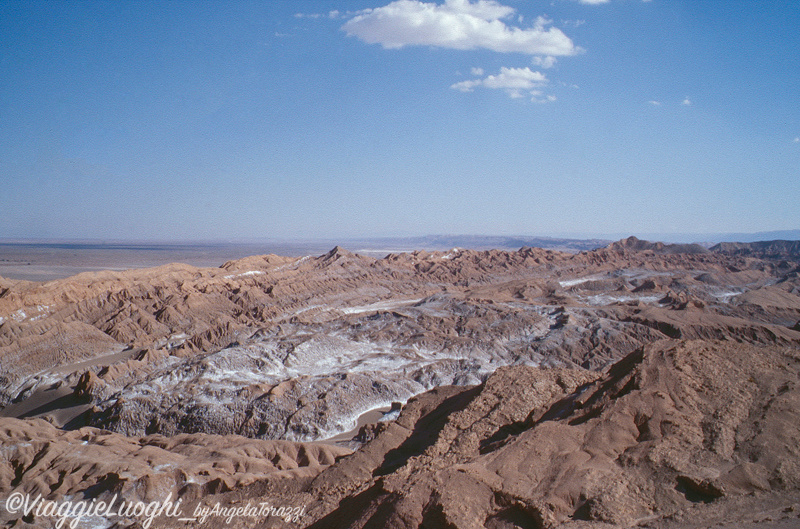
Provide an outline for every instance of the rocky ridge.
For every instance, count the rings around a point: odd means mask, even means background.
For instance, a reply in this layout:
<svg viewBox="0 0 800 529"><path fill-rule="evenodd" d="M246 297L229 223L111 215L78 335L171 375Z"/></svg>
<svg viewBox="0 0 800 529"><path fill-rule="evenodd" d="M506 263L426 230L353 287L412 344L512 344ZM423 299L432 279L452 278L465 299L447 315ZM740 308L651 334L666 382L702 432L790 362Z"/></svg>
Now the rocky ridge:
<svg viewBox="0 0 800 529"><path fill-rule="evenodd" d="M710 248L711 251L721 253L728 255L738 255L762 258L777 259L792 259L796 260L800 254L800 241L773 240L771 241L763 241L748 243L736 243L726 242L720 243Z"/></svg>

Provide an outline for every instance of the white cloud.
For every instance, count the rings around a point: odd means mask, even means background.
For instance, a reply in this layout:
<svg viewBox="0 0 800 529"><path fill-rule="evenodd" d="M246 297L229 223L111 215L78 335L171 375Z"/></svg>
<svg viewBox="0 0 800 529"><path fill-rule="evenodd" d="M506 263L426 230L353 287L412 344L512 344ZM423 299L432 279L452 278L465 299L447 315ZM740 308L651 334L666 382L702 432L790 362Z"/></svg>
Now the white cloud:
<svg viewBox="0 0 800 529"><path fill-rule="evenodd" d="M546 86L549 82L546 76L540 72L534 71L527 67L523 68L514 68L502 67L498 75L490 75L482 79L463 81L451 85L452 89L464 92L472 92L475 88L480 87L491 89L504 89L511 98L522 98L530 96L535 101L556 101L554 96L543 97L543 93L539 88Z"/></svg>
<svg viewBox="0 0 800 529"><path fill-rule="evenodd" d="M651 104L652 105L657 106L661 106L661 102L660 101L652 100L647 102Z"/></svg>
<svg viewBox="0 0 800 529"><path fill-rule="evenodd" d="M551 56L541 57L537 56L532 59L533 65L539 66L544 69L548 69L553 67L557 61L555 57Z"/></svg>
<svg viewBox="0 0 800 529"><path fill-rule="evenodd" d="M690 106L692 103L688 96L682 101L681 105Z"/></svg>
<svg viewBox="0 0 800 529"><path fill-rule="evenodd" d="M435 46L457 50L486 49L498 52L550 56L564 56L573 55L581 51L561 30L549 26L551 22L541 17L537 18L533 26L528 28L509 26L502 20L511 18L516 10L490 0L447 0L442 4L424 2L417 0L396 0L383 7L363 10L341 27L350 36L354 36L369 44L379 44L388 49L396 49L412 45Z"/></svg>
<svg viewBox="0 0 800 529"><path fill-rule="evenodd" d="M796 137L793 139L793 143L800 143L800 137Z"/></svg>
<svg viewBox="0 0 800 529"><path fill-rule="evenodd" d="M331 10L327 14L313 13L308 14L304 13L296 13L294 16L297 18L307 18L314 19L327 18L334 19L343 18L348 15L346 15L337 10Z"/></svg>
<svg viewBox="0 0 800 529"><path fill-rule="evenodd" d="M471 74L475 76L481 76L484 74L484 70L481 68L477 67L473 67L472 69L471 67Z"/></svg>

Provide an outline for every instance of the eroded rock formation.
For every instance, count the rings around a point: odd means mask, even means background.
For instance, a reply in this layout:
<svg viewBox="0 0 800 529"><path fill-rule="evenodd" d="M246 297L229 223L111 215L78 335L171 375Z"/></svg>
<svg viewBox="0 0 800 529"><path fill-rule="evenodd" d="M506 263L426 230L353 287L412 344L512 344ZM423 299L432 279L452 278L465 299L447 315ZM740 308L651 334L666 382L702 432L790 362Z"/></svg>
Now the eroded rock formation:
<svg viewBox="0 0 800 529"><path fill-rule="evenodd" d="M101 497L112 492L141 501L169 491L195 503L212 498L230 504L272 496L306 506L302 525L317 527L628 527L635 524L668 527L756 520L763 511L776 520L792 520L800 486L798 375L800 340L800 258L792 245L728 246L665 245L631 238L575 255L547 250L415 252L374 259L336 248L318 257L253 256L208 269L176 264L152 269L87 273L46 283L0 280L0 501L16 490L56 497ZM395 404L381 422L364 426L344 446L296 443L325 439L354 428L362 414ZM46 527L49 521L5 517L8 522Z"/></svg>

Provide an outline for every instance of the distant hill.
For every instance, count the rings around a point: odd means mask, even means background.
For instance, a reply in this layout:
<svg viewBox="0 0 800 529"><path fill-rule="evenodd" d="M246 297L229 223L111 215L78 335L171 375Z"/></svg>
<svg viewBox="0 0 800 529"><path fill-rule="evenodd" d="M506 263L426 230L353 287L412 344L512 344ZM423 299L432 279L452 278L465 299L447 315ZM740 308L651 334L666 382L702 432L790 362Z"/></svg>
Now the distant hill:
<svg viewBox="0 0 800 529"><path fill-rule="evenodd" d="M653 242L639 239L633 236L610 244L608 248L612 250L635 250L637 251L650 250L658 254L697 254L708 253L709 250L698 244L666 244L662 242Z"/></svg>
<svg viewBox="0 0 800 529"><path fill-rule="evenodd" d="M736 256L743 256L774 259L790 259L800 257L800 241L794 240L771 240L769 241L745 242L722 242L710 248L711 252L726 254Z"/></svg>

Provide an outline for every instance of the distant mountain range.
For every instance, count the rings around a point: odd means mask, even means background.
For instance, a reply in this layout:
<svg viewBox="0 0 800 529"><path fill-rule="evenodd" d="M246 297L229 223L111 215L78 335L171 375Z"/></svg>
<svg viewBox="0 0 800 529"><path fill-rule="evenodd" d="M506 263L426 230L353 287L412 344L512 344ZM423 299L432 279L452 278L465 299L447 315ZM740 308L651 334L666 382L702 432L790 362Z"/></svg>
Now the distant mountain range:
<svg viewBox="0 0 800 529"><path fill-rule="evenodd" d="M713 237L714 242L753 242L762 241L785 240L795 241L800 239L800 230L780 230L778 231L773 231L750 233L738 233L720 234Z"/></svg>
<svg viewBox="0 0 800 529"><path fill-rule="evenodd" d="M580 239L526 236L458 235L429 235L417 237L397 237L352 239L346 240L344 244L355 251L379 252L388 249L394 251L407 251L419 249L432 250L450 249L454 247L474 249L518 249L524 247L532 247L573 252L587 251L606 246L614 241L610 239Z"/></svg>
<svg viewBox="0 0 800 529"><path fill-rule="evenodd" d="M431 235L415 237L394 237L347 239L342 243L355 251L364 250L368 253L386 250L407 251L417 249L435 250L456 247L476 249L517 249L523 247L534 247L572 252L588 251L606 246L615 241L628 238L632 233L624 234L602 234L591 237L578 235L571 237L477 235ZM686 244L695 243L707 248L723 242L735 242L744 243L781 240L796 241L800 240L800 229L762 232L748 233L690 234L636 234L637 239L677 244Z"/></svg>
<svg viewBox="0 0 800 529"><path fill-rule="evenodd" d="M633 236L638 239L669 244L698 244L707 248L723 242L749 243L763 241L800 241L800 230L780 230L750 233L721 233L711 234L659 233L577 234L560 237L521 235L432 234L421 236L397 237L358 237L307 239L249 239L201 241L99 240L40 240L0 239L0 254L13 253L40 253L46 251L94 251L106 253L110 251L127 252L153 256L163 253L180 254L177 260L189 262L198 256L213 260L217 254L234 253L236 257L268 253L283 255L312 255L321 253L339 244L351 251L376 255L382 253L422 250L442 250L456 247L474 249L518 249L524 247L531 247L572 252L590 251Z"/></svg>
<svg viewBox="0 0 800 529"><path fill-rule="evenodd" d="M607 234L595 235L599 238L617 240L633 235L641 239L652 241L661 241L667 243L700 243L707 247L722 242L749 242L783 240L800 240L800 230L777 230L748 233L740 233L736 232L724 233L643 233L636 232L613 234Z"/></svg>

